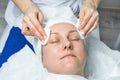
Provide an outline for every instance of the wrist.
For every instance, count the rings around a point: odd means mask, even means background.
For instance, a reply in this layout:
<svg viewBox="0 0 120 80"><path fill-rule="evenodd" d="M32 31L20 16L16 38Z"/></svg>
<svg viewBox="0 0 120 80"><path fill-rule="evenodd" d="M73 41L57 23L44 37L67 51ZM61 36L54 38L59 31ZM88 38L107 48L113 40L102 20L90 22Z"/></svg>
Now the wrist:
<svg viewBox="0 0 120 80"><path fill-rule="evenodd" d="M97 9L99 4L100 0L85 0L84 4L90 6L91 6L95 9Z"/></svg>
<svg viewBox="0 0 120 80"><path fill-rule="evenodd" d="M33 1L28 1L22 9L21 9L23 13L24 14L30 10L28 9L32 9L35 5L31 2Z"/></svg>

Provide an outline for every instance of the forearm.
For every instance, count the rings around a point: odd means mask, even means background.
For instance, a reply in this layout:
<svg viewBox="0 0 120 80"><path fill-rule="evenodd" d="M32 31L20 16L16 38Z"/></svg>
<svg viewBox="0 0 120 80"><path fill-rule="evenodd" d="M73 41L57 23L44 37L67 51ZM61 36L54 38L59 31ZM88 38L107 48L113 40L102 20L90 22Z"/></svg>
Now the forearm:
<svg viewBox="0 0 120 80"><path fill-rule="evenodd" d="M27 9L28 9L32 6L34 6L34 5L31 0L12 0L19 9L24 13L25 13Z"/></svg>
<svg viewBox="0 0 120 80"><path fill-rule="evenodd" d="M100 0L85 0L85 4L87 4L91 5L95 8L98 8L99 2L100 4Z"/></svg>

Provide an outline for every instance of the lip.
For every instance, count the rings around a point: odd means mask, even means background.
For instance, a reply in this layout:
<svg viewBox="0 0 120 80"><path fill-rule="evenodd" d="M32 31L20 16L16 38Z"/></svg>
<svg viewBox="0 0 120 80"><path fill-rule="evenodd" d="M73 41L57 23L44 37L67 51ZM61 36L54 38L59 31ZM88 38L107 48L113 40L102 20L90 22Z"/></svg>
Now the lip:
<svg viewBox="0 0 120 80"><path fill-rule="evenodd" d="M64 56L59 59L62 59L68 57L77 57L73 54L68 54L64 55Z"/></svg>

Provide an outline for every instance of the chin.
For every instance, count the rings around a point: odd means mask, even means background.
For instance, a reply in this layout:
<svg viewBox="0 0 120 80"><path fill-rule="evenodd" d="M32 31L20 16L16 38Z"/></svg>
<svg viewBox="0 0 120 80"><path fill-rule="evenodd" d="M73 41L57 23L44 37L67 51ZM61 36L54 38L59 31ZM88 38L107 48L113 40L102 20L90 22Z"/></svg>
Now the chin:
<svg viewBox="0 0 120 80"><path fill-rule="evenodd" d="M83 70L83 66L85 65L82 65L78 59L74 58L64 58L66 59L62 60L61 65L61 70L66 74L80 74Z"/></svg>
<svg viewBox="0 0 120 80"><path fill-rule="evenodd" d="M67 74L79 74L81 68L80 67L80 66L73 64L67 64L62 68L64 69L64 73Z"/></svg>

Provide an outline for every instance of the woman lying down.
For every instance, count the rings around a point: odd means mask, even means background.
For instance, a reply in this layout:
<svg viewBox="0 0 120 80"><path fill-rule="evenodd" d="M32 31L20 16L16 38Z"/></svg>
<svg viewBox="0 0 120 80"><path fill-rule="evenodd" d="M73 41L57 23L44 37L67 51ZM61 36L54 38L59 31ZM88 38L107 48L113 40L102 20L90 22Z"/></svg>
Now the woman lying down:
<svg viewBox="0 0 120 80"><path fill-rule="evenodd" d="M27 36L26 37L27 40L32 43L34 47L34 51L31 50L27 45L22 49L18 52L11 56L6 63L3 64L0 70L0 79L3 80L120 80L120 61L119 63L120 54L119 52L111 50L104 44L100 41L96 40L96 39L91 37L87 39L89 41L85 41L82 32L77 30L77 18L74 17L76 16L65 14L69 16L65 17L66 16L58 17L54 17L49 19L45 25L45 30L47 34L47 39L44 41L40 41L35 38Z"/></svg>

